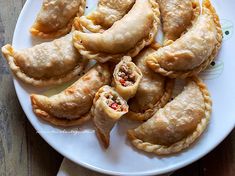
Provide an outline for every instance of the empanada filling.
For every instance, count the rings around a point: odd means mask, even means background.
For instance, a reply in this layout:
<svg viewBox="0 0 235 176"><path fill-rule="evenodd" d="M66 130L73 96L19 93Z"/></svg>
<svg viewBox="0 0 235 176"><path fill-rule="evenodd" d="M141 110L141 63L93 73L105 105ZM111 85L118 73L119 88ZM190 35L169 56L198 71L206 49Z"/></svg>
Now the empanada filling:
<svg viewBox="0 0 235 176"><path fill-rule="evenodd" d="M129 67L128 66L125 62L120 68L118 74L118 78L119 82L123 85L122 86L126 87L131 86L135 83L136 79L136 77L133 72L133 70Z"/></svg>
<svg viewBox="0 0 235 176"><path fill-rule="evenodd" d="M119 112L126 111L127 111L127 108L124 104L123 100L121 100L121 98L116 95L114 95L110 93L105 95L107 105L114 110Z"/></svg>

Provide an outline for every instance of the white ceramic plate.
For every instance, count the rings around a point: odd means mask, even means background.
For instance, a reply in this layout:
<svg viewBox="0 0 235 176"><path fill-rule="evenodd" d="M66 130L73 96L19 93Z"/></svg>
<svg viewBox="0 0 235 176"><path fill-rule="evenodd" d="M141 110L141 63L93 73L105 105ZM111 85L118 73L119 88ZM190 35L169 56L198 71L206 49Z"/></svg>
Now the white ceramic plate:
<svg viewBox="0 0 235 176"><path fill-rule="evenodd" d="M76 128L66 130L52 126L38 119L32 111L29 95L31 93L41 93L44 91L21 84L20 81L14 80L15 87L18 97L23 109L32 125L49 144L60 153L69 159L81 165L99 172L116 175L145 175L160 174L175 170L187 165L197 160L205 155L219 144L229 133L233 128L235 124L235 110L234 106L235 96L234 92L235 88L235 83L234 79L235 71L235 54L234 49L235 37L233 34L233 24L235 24L235 0L213 0L213 3L220 17L224 32L224 39L222 49L214 65L201 75L208 86L212 96L213 102L213 111L211 121L206 131L196 143L188 149L176 155L165 157L160 157L140 152L132 148L126 139L125 132L129 126L129 122L123 120L116 126L111 135L111 147L107 150L103 150L99 144L92 128L88 125ZM18 20L15 31L13 41L13 46L18 49L30 47L35 44L41 42L31 38L28 31L34 20L43 0L28 0L23 9ZM88 0L88 11L95 8L96 1Z"/></svg>

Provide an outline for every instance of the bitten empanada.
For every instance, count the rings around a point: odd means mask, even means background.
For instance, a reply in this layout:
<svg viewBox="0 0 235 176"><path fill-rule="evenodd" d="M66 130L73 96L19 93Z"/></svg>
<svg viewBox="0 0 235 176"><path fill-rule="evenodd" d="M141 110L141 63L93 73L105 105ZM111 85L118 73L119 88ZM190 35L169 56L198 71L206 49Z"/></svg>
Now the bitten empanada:
<svg viewBox="0 0 235 176"><path fill-rule="evenodd" d="M150 45L154 39L156 34L159 21L159 16L160 14L158 4L153 0L136 0L136 2L133 6L131 10L120 20L114 23L112 27L102 33L86 33L78 31L74 31L74 43L75 47L79 50L80 54L84 56L89 59L94 59L100 62L105 62L111 60L116 61L126 55L133 57L137 55L146 45Z"/></svg>
<svg viewBox="0 0 235 176"><path fill-rule="evenodd" d="M139 149L147 152L151 152L155 153L159 155L176 153L186 148L196 140L203 132L207 126L210 118L212 102L208 91L204 83L197 77L194 77L189 79L187 84L182 92L173 100L169 103L163 108L158 111L152 118L135 129L128 131L128 135L133 145Z"/></svg>
<svg viewBox="0 0 235 176"><path fill-rule="evenodd" d="M156 72L169 77L174 78L178 77L183 78L192 76L197 74L203 70L211 63L218 53L222 42L222 32L220 22L215 10L211 4L209 0L203 0L203 11L196 21L193 25L191 29L170 45L161 48L154 53L148 56L147 60L146 60L149 67Z"/></svg>
<svg viewBox="0 0 235 176"><path fill-rule="evenodd" d="M70 32L72 27L73 21L76 16L80 16L84 14L86 4L86 0L44 0L40 11L37 16L36 20L30 30L31 34L38 37L43 38L56 38L66 34Z"/></svg>
<svg viewBox="0 0 235 176"><path fill-rule="evenodd" d="M135 96L136 93L140 82L143 76L141 70L131 61L131 57L127 56L124 56L122 60L116 66L114 70L113 77L114 78L113 83L116 90L125 100L127 100Z"/></svg>
<svg viewBox="0 0 235 176"><path fill-rule="evenodd" d="M135 0L99 0L97 9L90 14L86 16L82 16L79 20L82 26L92 32L101 32L109 28L113 25L113 23L121 19L131 8L135 2Z"/></svg>
<svg viewBox="0 0 235 176"><path fill-rule="evenodd" d="M63 83L69 81L74 78L78 77L79 75L84 69L87 63L87 60L82 58L81 56L74 47L72 41L72 36L73 35L69 34L65 36L50 42L43 43L32 47L32 48L25 49L18 51L14 50L12 46L8 44L3 47L2 51L4 55L7 60L11 70L19 79L28 84L41 87L55 85Z"/></svg>
<svg viewBox="0 0 235 176"><path fill-rule="evenodd" d="M136 65L141 71L143 75L142 79L140 81L137 91L135 95L132 99L130 99L128 103L129 105L129 112L124 116L134 120L138 120L142 121L147 120L159 109L163 107L169 100L171 98L174 82L172 79L169 79L158 74L154 72L149 68L147 66L145 62L145 58L150 54L156 51L150 47L143 51L135 58L133 58L133 61Z"/></svg>
<svg viewBox="0 0 235 176"><path fill-rule="evenodd" d="M194 19L196 19L200 13L200 5L198 0L159 0L161 15L163 25L163 29L165 40L165 44L169 43L170 41L174 41L180 37L182 33L186 32L186 29L191 26Z"/></svg>
<svg viewBox="0 0 235 176"><path fill-rule="evenodd" d="M101 88L100 88L98 92L97 92L93 102L93 106L91 111L92 117L93 115L93 120L96 130L96 134L103 144L105 148L108 148L110 139L110 133L112 129L115 124L124 114L128 112L128 107L127 103L114 89L109 86L105 86Z"/></svg>
<svg viewBox="0 0 235 176"><path fill-rule="evenodd" d="M71 86L65 90L58 94L50 97L48 97L41 95L32 94L31 99L34 113L39 117L55 125L62 126L71 126L78 125L88 120L90 116L88 114L92 106L93 99L95 95L99 88L105 85L110 83L111 73L106 65L97 65L92 68L83 76Z"/></svg>

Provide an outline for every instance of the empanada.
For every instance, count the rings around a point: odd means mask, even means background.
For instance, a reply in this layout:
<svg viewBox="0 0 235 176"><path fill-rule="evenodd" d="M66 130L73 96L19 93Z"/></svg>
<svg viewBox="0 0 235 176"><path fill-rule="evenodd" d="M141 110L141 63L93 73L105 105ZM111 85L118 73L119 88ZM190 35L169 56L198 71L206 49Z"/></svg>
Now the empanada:
<svg viewBox="0 0 235 176"><path fill-rule="evenodd" d="M36 20L30 30L31 34L38 37L43 38L56 38L66 34L70 32L71 30L73 21L76 16L80 16L84 14L86 4L86 0L44 0L40 11L37 16Z"/></svg>
<svg viewBox="0 0 235 176"><path fill-rule="evenodd" d="M178 77L183 78L192 76L197 74L203 70L211 63L218 53L221 46L222 40L222 32L220 22L215 10L211 4L209 0L203 0L203 10L202 14L198 17L197 21L193 24L192 28L188 30L188 32L183 35L173 43L167 46L161 48L154 53L148 56L147 60L146 60L149 67L156 72L169 77L174 78Z"/></svg>
<svg viewBox="0 0 235 176"><path fill-rule="evenodd" d="M150 45L154 39L156 34L159 21L159 16L160 14L158 4L153 0L136 0L136 2L133 6L131 10L120 20L114 23L112 27L102 33L85 33L77 31L74 32L74 45L79 51L82 55L89 59L94 59L100 62L105 62L110 60L114 60L116 61L126 55L133 57L137 55L146 45Z"/></svg>
<svg viewBox="0 0 235 176"><path fill-rule="evenodd" d="M92 68L83 76L71 86L65 90L58 94L50 97L48 97L41 95L31 94L31 98L33 110L37 116L55 125L64 126L71 126L78 125L89 119L89 115L88 114L92 106L93 98L95 97L95 93L99 90L99 88L105 85L110 83L111 75L109 69L106 65L97 65Z"/></svg>
<svg viewBox="0 0 235 176"><path fill-rule="evenodd" d="M151 152L155 153L159 155L176 153L186 148L196 140L203 132L207 126L210 118L211 112L211 108L212 104L210 96L205 84L197 77L193 77L189 79L187 84L182 92L163 108L159 110L156 114L146 122L141 125L135 129L128 131L128 135L133 145L139 149L147 152Z"/></svg>
<svg viewBox="0 0 235 176"><path fill-rule="evenodd" d="M128 112L128 107L127 103L114 89L109 86L104 86L97 92L95 98L93 102L93 106L91 111L92 117L93 115L93 120L96 130L96 134L103 144L105 148L108 148L110 139L110 132L115 124L124 114Z"/></svg>
<svg viewBox="0 0 235 176"><path fill-rule="evenodd" d="M5 45L2 49L3 54L7 60L11 70L19 79L26 83L36 86L48 86L60 84L69 81L74 78L78 77L79 75L84 69L87 63L87 60L83 59L74 47L72 41L72 36L73 35L69 34L65 36L50 42L43 43L32 47L32 48L25 49L18 51L14 50L11 45Z"/></svg>
<svg viewBox="0 0 235 176"><path fill-rule="evenodd" d="M86 16L82 16L79 20L82 26L92 32L101 32L109 28L113 25L113 23L119 20L130 10L133 5L135 1L136 0L99 0L97 9L90 14Z"/></svg>
<svg viewBox="0 0 235 176"><path fill-rule="evenodd" d="M182 33L183 33L187 30L186 29L192 25L192 21L200 14L200 5L198 0L158 0L159 2L163 26L163 30L165 39L165 44L169 43L170 41L174 41L180 37Z"/></svg>
<svg viewBox="0 0 235 176"><path fill-rule="evenodd" d="M114 70L113 77L113 83L116 91L126 100L130 99L130 98L134 97L137 91L138 87L143 75L142 74L141 70L131 61L131 57L127 56L124 56L122 60L119 64L117 64Z"/></svg>
<svg viewBox="0 0 235 176"><path fill-rule="evenodd" d="M136 65L141 71L143 75L142 79L140 81L137 91L135 95L132 99L130 99L128 103L130 107L129 108L129 112L124 116L134 120L138 120L142 121L147 120L159 109L163 107L169 100L171 98L174 82L172 79L169 79L158 74L154 72L149 68L147 66L145 62L145 60L146 56L154 52L155 50L150 47L143 51L135 58L133 58L133 61Z"/></svg>

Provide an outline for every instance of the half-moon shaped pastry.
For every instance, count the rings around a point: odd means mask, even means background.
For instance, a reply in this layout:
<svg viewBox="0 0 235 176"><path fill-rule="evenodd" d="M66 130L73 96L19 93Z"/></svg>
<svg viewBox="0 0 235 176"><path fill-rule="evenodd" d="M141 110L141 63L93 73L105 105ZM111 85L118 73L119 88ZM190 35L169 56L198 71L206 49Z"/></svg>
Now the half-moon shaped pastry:
<svg viewBox="0 0 235 176"><path fill-rule="evenodd" d="M130 10L133 5L135 1L136 0L99 0L98 4L98 8L90 14L86 16L82 16L79 20L82 26L92 32L101 32L109 28L113 25L113 23L119 20Z"/></svg>
<svg viewBox="0 0 235 176"><path fill-rule="evenodd" d="M128 112L128 107L127 103L114 89L109 86L104 86L97 92L95 98L93 102L93 106L91 112L93 116L93 120L98 138L100 139L103 144L105 148L108 148L110 139L110 133L112 129L115 124L122 116Z"/></svg>
<svg viewBox="0 0 235 176"><path fill-rule="evenodd" d="M46 42L32 47L32 48L25 49L18 51L14 50L12 46L8 44L2 48L2 52L7 60L11 70L19 79L26 83L31 85L41 87L46 86L57 85L69 81L74 78L78 77L79 75L84 69L87 63L87 60L83 59L74 47L72 41L72 35L68 33L68 35L50 42Z"/></svg>
<svg viewBox="0 0 235 176"><path fill-rule="evenodd" d="M168 41L174 41L180 37L182 33L186 32L186 29L192 25L192 21L197 18L200 14L200 5L198 0L159 0L161 15L163 25L163 29L165 40L165 44L170 42Z"/></svg>
<svg viewBox="0 0 235 176"><path fill-rule="evenodd" d="M97 65L92 68L83 76L71 86L65 90L58 94L50 97L48 97L41 95L32 94L31 99L34 113L39 117L55 125L62 126L72 126L81 124L89 119L89 112L92 106L92 103L96 93L99 89L101 87L105 85L110 83L111 75L107 66L105 65Z"/></svg>
<svg viewBox="0 0 235 176"><path fill-rule="evenodd" d="M72 27L73 21L76 16L80 16L84 14L86 4L86 0L44 0L40 11L37 16L36 20L30 30L31 34L38 37L43 38L56 38L66 34L70 32Z"/></svg>
<svg viewBox="0 0 235 176"><path fill-rule="evenodd" d="M114 70L113 77L113 83L116 91L126 100L127 100L135 96L136 93L141 80L143 75L142 74L141 70L131 61L131 57L127 56L124 56L122 60L116 66Z"/></svg>
<svg viewBox="0 0 235 176"><path fill-rule="evenodd" d="M105 62L110 60L119 61L119 59L126 55L133 57L137 55L146 45L150 45L154 39L157 32L157 28L159 23L159 16L160 14L158 4L153 0L136 0L136 2L133 6L131 10L120 20L114 23L112 27L102 33L85 33L78 31L74 31L74 43L75 47L79 50L80 54L84 56L89 59L94 59L100 62Z"/></svg>
<svg viewBox="0 0 235 176"><path fill-rule="evenodd" d="M134 120L138 120L143 121L148 120L156 111L164 106L169 100L171 98L172 92L174 85L174 81L154 72L149 68L147 66L145 62L145 58L150 54L154 52L155 52L155 50L149 47L143 51L135 58L133 58L133 61L136 65L141 71L143 75L142 79L140 81L137 91L135 95L132 99L130 99L128 103L129 105L129 112L124 116Z"/></svg>
<svg viewBox="0 0 235 176"><path fill-rule="evenodd" d="M134 146L141 150L148 152L152 152L159 155L170 154L178 152L186 148L196 140L203 132L207 126L210 118L212 102L208 91L204 83L196 77L194 77L189 79L187 84L182 92L173 100L160 110L151 118L149 120L133 130L129 130L128 133L129 138Z"/></svg>
<svg viewBox="0 0 235 176"><path fill-rule="evenodd" d="M222 32L220 22L215 10L211 4L209 0L203 0L203 10L202 14L198 17L197 21L193 24L192 28L188 30L188 32L183 35L173 43L167 46L161 48L154 53L148 56L147 61L148 66L154 71L166 76L173 78L184 78L192 76L197 74L206 68L213 60L216 56L220 48L222 41Z"/></svg>

